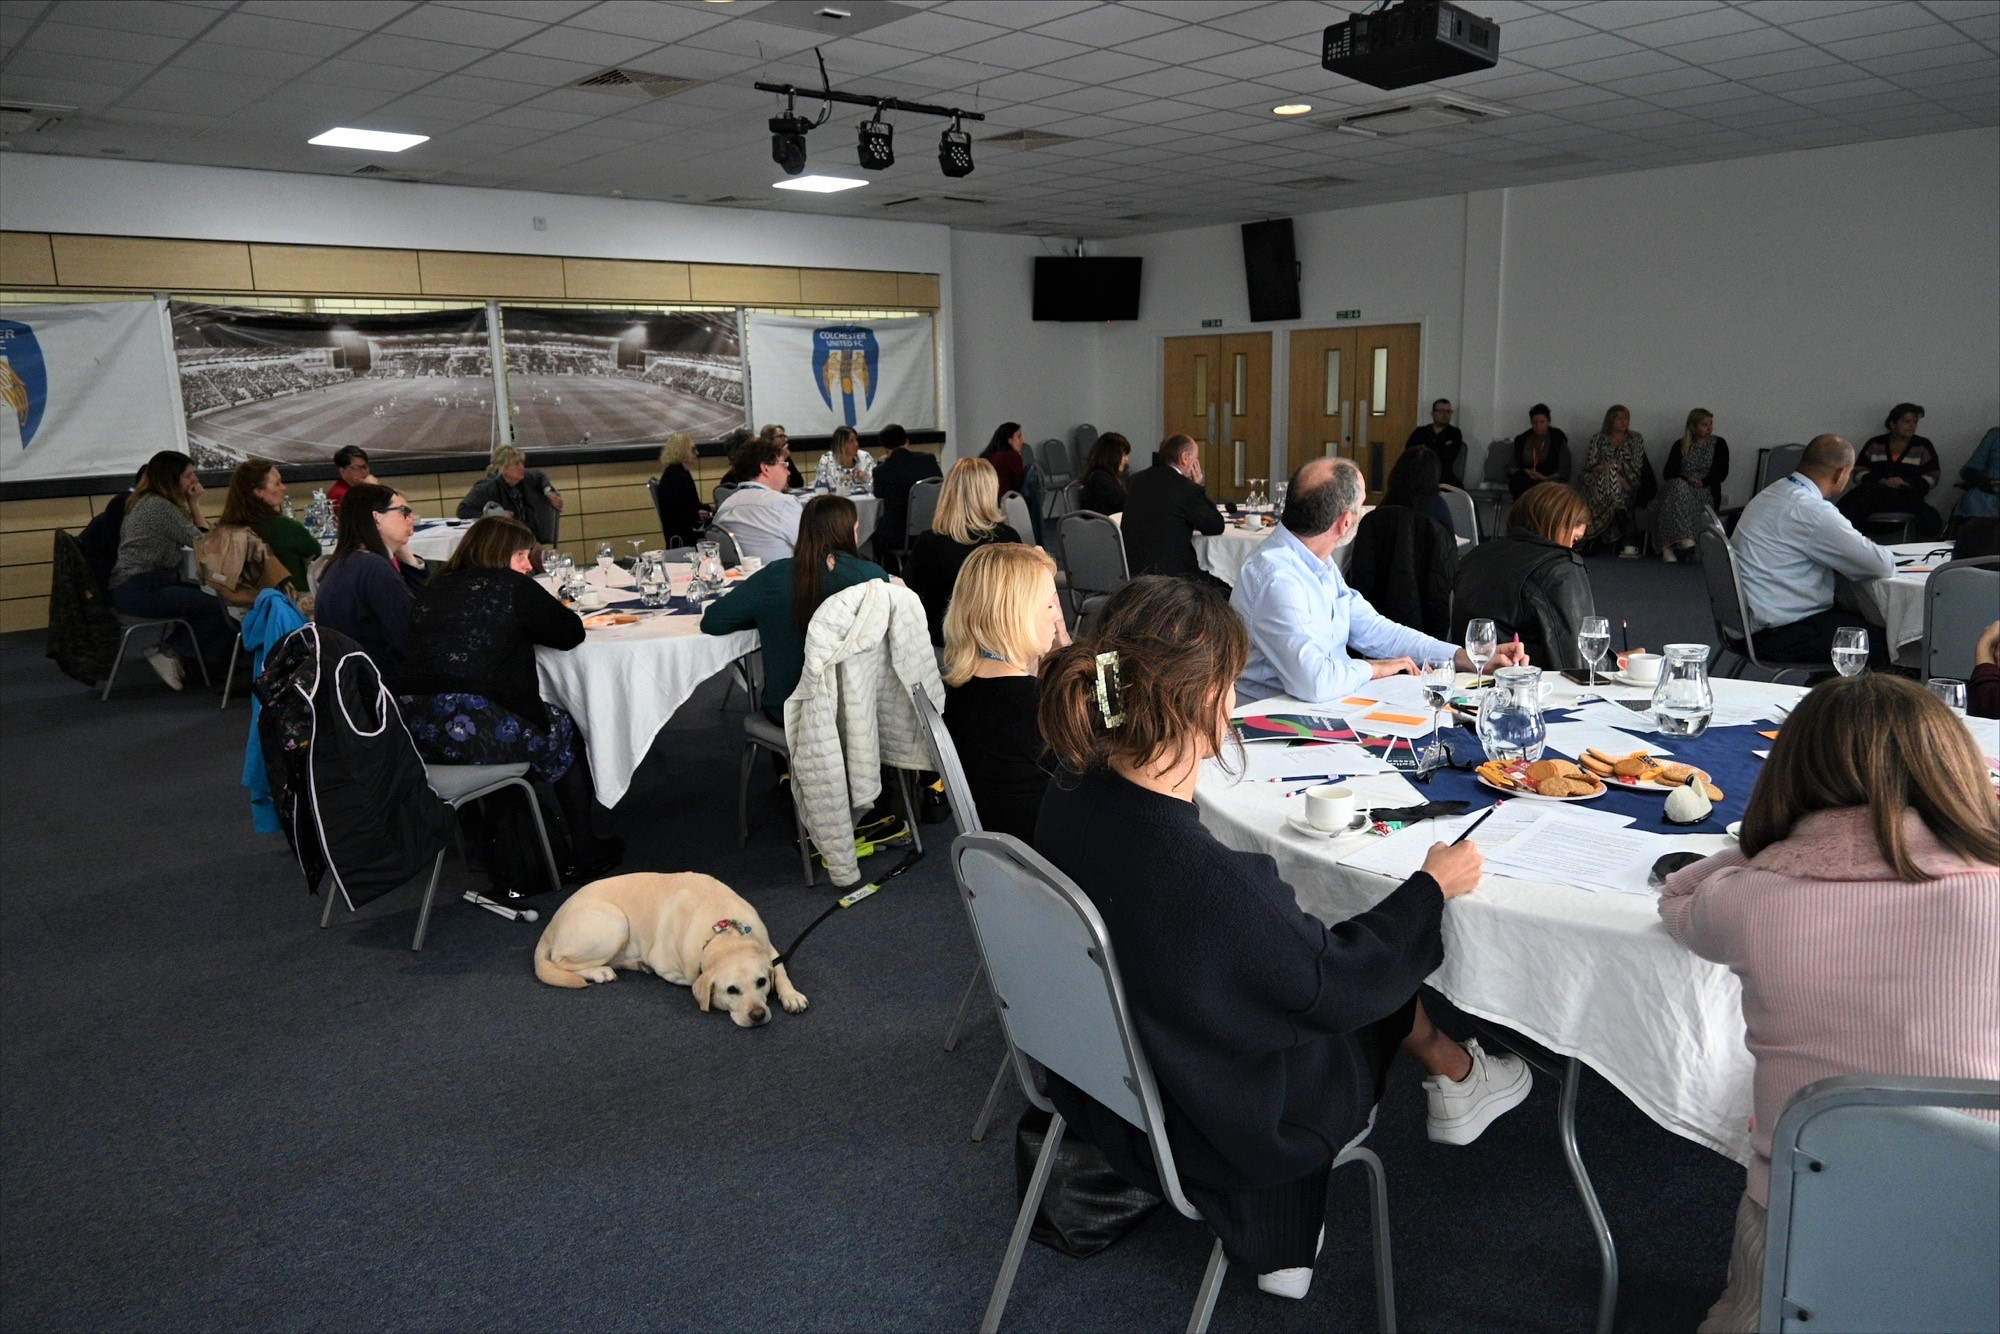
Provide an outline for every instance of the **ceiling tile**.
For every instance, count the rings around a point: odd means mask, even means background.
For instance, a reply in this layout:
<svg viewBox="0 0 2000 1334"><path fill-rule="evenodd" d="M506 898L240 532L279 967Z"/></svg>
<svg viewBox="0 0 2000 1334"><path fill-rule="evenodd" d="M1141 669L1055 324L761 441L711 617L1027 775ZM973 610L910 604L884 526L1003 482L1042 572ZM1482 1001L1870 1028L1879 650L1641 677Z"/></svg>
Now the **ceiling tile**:
<svg viewBox="0 0 2000 1334"><path fill-rule="evenodd" d="M693 5L684 6L661 4L653 0L607 0L565 19L567 25L649 39L662 43L682 40L726 25L729 16L723 6ZM815 34L802 34L809 40Z"/></svg>
<svg viewBox="0 0 2000 1334"><path fill-rule="evenodd" d="M460 72L471 77L487 78L526 84L545 89L559 87L595 73L599 67L595 64L504 51L489 55L463 68Z"/></svg>
<svg viewBox="0 0 2000 1334"><path fill-rule="evenodd" d="M1118 88L1087 86L1039 100L1036 105L1079 113L1102 113L1136 105L1149 105L1153 99L1147 94Z"/></svg>
<svg viewBox="0 0 2000 1334"><path fill-rule="evenodd" d="M1761 28L1767 26L1755 11L1740 8L1727 7L1704 9L1640 26L1620 28L1622 35L1650 48L1656 49ZM1782 17L1783 8L1773 11L1765 9Z"/></svg>
<svg viewBox="0 0 2000 1334"><path fill-rule="evenodd" d="M1163 15L1106 4L1093 6L1068 16L1041 25L1035 31L1040 34L1091 46L1110 46L1180 26L1176 19ZM990 5L992 0L979 0L980 5Z"/></svg>
<svg viewBox="0 0 2000 1334"><path fill-rule="evenodd" d="M187 38L194 36L216 21L219 16L215 10L157 0L66 0L54 17L67 24L132 33L144 33ZM15 4L10 1L5 12L25 22L40 7Z"/></svg>
<svg viewBox="0 0 2000 1334"><path fill-rule="evenodd" d="M488 116L483 123L495 124L524 129L540 129L551 133L576 127L589 122L592 117L575 113L521 106L506 109Z"/></svg>
<svg viewBox="0 0 2000 1334"><path fill-rule="evenodd" d="M1688 94L1707 87L1710 91L1702 96L1713 96L1712 86L1728 83L1723 77L1700 67L1689 67L1683 69L1636 76L1620 81L1617 85L1619 91L1630 96L1658 100L1656 94Z"/></svg>
<svg viewBox="0 0 2000 1334"><path fill-rule="evenodd" d="M446 7L466 9L552 23L561 21L581 11L591 8L596 0L431 0Z"/></svg>
<svg viewBox="0 0 2000 1334"><path fill-rule="evenodd" d="M1183 21L1205 22L1261 7L1267 0L1123 0L1126 4L1135 9L1171 16Z"/></svg>
<svg viewBox="0 0 2000 1334"><path fill-rule="evenodd" d="M268 51L255 51L227 46L219 43L199 41L191 44L176 57L169 67L205 71L214 74L230 75L248 69L281 78L299 78L325 62L316 55Z"/></svg>
<svg viewBox="0 0 2000 1334"><path fill-rule="evenodd" d="M1911 95L1886 80L1865 76L1861 78L1834 83L1822 82L1786 91L1784 95L1787 99L1805 105L1813 105L1871 93L1893 93L1905 98Z"/></svg>
<svg viewBox="0 0 2000 1334"><path fill-rule="evenodd" d="M1626 38L1612 33L1586 31L1586 35L1515 51L1514 58L1528 65L1544 69L1556 69L1640 51L1641 47Z"/></svg>
<svg viewBox="0 0 2000 1334"><path fill-rule="evenodd" d="M1816 44L1869 35L1932 22L1932 16L1918 4L1897 2L1839 14L1791 19L1790 14L1810 15L1814 13L1814 6L1802 5L1784 10L1786 21L1781 25L1797 37Z"/></svg>
<svg viewBox="0 0 2000 1334"><path fill-rule="evenodd" d="M995 25L978 22L934 10L914 13L868 31L869 39L883 44L931 54L939 54L1005 35L1008 30Z"/></svg>
<svg viewBox="0 0 2000 1334"><path fill-rule="evenodd" d="M1170 64L1190 64L1256 45L1255 39L1196 25L1186 26L1121 44L1117 50Z"/></svg>
<svg viewBox="0 0 2000 1334"><path fill-rule="evenodd" d="M1678 45L1670 49L1669 54L1693 64L1710 64L1766 54L1795 47L1798 39L1775 28L1762 28Z"/></svg>
<svg viewBox="0 0 2000 1334"><path fill-rule="evenodd" d="M378 31L397 35L495 49L506 47L543 29L546 23L480 11L425 4L421 5L384 26Z"/></svg>
<svg viewBox="0 0 2000 1334"><path fill-rule="evenodd" d="M1090 0L1009 0L1004 4L996 4L991 0L949 0L937 7L937 11L948 16L1002 24L1013 29L1024 29L1058 20L1098 7Z"/></svg>
<svg viewBox="0 0 2000 1334"><path fill-rule="evenodd" d="M1815 47L1800 45L1777 51L1722 61L1704 62L1704 66L1732 80L1772 74L1784 73L1836 63L1836 58Z"/></svg>
<svg viewBox="0 0 2000 1334"><path fill-rule="evenodd" d="M73 80L79 83L119 87L129 87L142 81L153 72L154 66L135 62L109 60L67 53L24 48L16 52L7 65L8 85L16 78L61 81Z"/></svg>
<svg viewBox="0 0 2000 1334"><path fill-rule="evenodd" d="M1310 0L1281 0L1260 7L1207 20L1206 26L1217 28L1261 41L1280 41L1310 34L1317 39L1326 27L1344 21L1351 14L1338 6L1315 3ZM1478 12L1484 17L1492 5L1482 4Z"/></svg>
<svg viewBox="0 0 2000 1334"><path fill-rule="evenodd" d="M1594 29L1570 18L1552 13L1544 13L1531 18L1506 24L1501 31L1501 48L1509 54L1518 57L1520 51L1539 45L1591 35Z"/></svg>
<svg viewBox="0 0 2000 1334"><path fill-rule="evenodd" d="M1250 47L1193 63L1194 68L1232 78L1262 79L1279 74L1309 69L1320 79L1332 77L1320 72L1317 59L1302 59L1299 54L1284 47L1267 45Z"/></svg>
<svg viewBox="0 0 2000 1334"><path fill-rule="evenodd" d="M1931 23L1880 34L1826 43L1822 49L1845 60L1866 63L1874 58L1897 55L1907 52L1929 50L1944 46L1976 46L1964 38L1954 27L1943 23Z"/></svg>
<svg viewBox="0 0 2000 1334"><path fill-rule="evenodd" d="M336 3L301 3L297 0L249 0L238 9L240 13L287 19L297 19L360 31L371 31L416 6L410 0L340 0ZM220 7L230 7L226 0Z"/></svg>
<svg viewBox="0 0 2000 1334"><path fill-rule="evenodd" d="M956 58L975 61L1014 70L1027 70L1086 53L1092 48L1083 45L1033 33L1017 32L959 48L952 53Z"/></svg>
<svg viewBox="0 0 2000 1334"><path fill-rule="evenodd" d="M393 93L407 92L438 82L435 72L372 64L338 58L321 61L299 76L303 82L375 89ZM447 93L440 89L441 95L463 96L458 93ZM199 45L201 49L215 44L204 42ZM447 76L445 83L458 76ZM236 48L219 48L232 51Z"/></svg>
<svg viewBox="0 0 2000 1334"><path fill-rule="evenodd" d="M482 48L376 33L364 37L342 53L351 59L401 67L433 70L443 73L460 69L488 54Z"/></svg>
<svg viewBox="0 0 2000 1334"><path fill-rule="evenodd" d="M1101 50L1070 58L1043 68L1040 72L1049 76L1072 80L1079 83L1108 83L1135 78L1161 67L1159 63L1120 52Z"/></svg>
<svg viewBox="0 0 2000 1334"><path fill-rule="evenodd" d="M150 64L166 60L187 43L187 37L83 27L46 19L30 33L23 48Z"/></svg>
<svg viewBox="0 0 2000 1334"><path fill-rule="evenodd" d="M1117 81L1106 86L1152 96L1176 97L1186 92L1231 82L1231 76L1206 71L1172 67L1164 67L1136 77Z"/></svg>
<svg viewBox="0 0 2000 1334"><path fill-rule="evenodd" d="M330 55L354 43L358 35L354 30L315 23L305 23L244 10L228 14L203 34L206 38L237 46L311 54Z"/></svg>
<svg viewBox="0 0 2000 1334"><path fill-rule="evenodd" d="M1870 77L1862 70L1846 64L1833 64L1816 68L1757 77L1741 81L1748 86L1767 92L1790 95L1799 89L1837 85Z"/></svg>
<svg viewBox="0 0 2000 1334"><path fill-rule="evenodd" d="M1618 31L1697 13L1717 11L1723 8L1721 0L1616 0L1611 2L1590 4L1565 11L1565 16L1598 28Z"/></svg>
<svg viewBox="0 0 2000 1334"><path fill-rule="evenodd" d="M551 25L511 46L510 53L554 58L605 67L634 61L661 45L652 39L561 25Z"/></svg>

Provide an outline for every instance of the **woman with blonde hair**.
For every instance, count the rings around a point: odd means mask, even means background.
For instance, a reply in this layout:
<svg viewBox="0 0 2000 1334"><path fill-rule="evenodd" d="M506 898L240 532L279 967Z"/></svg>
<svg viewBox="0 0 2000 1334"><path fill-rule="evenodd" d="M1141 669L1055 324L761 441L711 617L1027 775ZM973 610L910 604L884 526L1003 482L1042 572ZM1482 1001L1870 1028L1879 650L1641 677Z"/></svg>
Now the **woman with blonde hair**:
<svg viewBox="0 0 2000 1334"><path fill-rule="evenodd" d="M1589 507L1590 517L1585 537L1588 542L1621 542L1621 554L1638 555L1632 511L1645 502L1641 492L1648 474L1644 435L1630 428L1631 412L1624 404L1614 404L1606 411L1601 428L1587 444L1583 470L1576 483Z"/></svg>
<svg viewBox="0 0 2000 1334"><path fill-rule="evenodd" d="M963 459L955 463L943 481L931 531L919 535L913 543L903 572L909 587L916 592L925 606L933 644L944 644L943 621L961 566L974 549L994 543L1020 543L1022 537L1005 522L998 505L997 478L992 464L983 459Z"/></svg>
<svg viewBox="0 0 2000 1334"><path fill-rule="evenodd" d="M815 486L841 494L867 493L872 483L875 460L861 445L857 431L851 426L842 425L834 428L830 445L820 454L815 473Z"/></svg>
<svg viewBox="0 0 2000 1334"><path fill-rule="evenodd" d="M1703 407L1689 411L1682 436L1672 446L1664 469L1654 530L1664 561L1671 563L1692 555L1698 535L1717 522L1716 516L1722 507L1722 486L1729 469L1728 442L1713 433L1714 414Z"/></svg>
<svg viewBox="0 0 2000 1334"><path fill-rule="evenodd" d="M527 526L541 542L553 544L557 539L559 516L564 506L563 498L541 471L528 468L524 451L515 446L502 444L492 450L488 474L475 483L456 509L458 519L474 519L491 514L504 514Z"/></svg>
<svg viewBox="0 0 2000 1334"><path fill-rule="evenodd" d="M1887 673L1864 673L1819 684L1788 717L1751 792L1737 847L1670 875L1658 906L1666 930L1699 956L1728 966L1741 980L1747 1044L1755 1058L1753 1158L1738 1211L1726 1290L1700 1328L1705 1331L1755 1331L1759 1320L1773 1129L1796 1091L1820 1079L1856 1074L2000 1079L2000 825L1984 761L1969 732L1944 704L1913 682Z"/></svg>
<svg viewBox="0 0 2000 1334"><path fill-rule="evenodd" d="M661 472L655 484L655 499L664 538L670 547L691 545L706 527L710 512L701 502L692 471L696 461L695 441L689 432L675 432L665 439L660 456Z"/></svg>
<svg viewBox="0 0 2000 1334"><path fill-rule="evenodd" d="M1049 776L1037 721L1039 664L1050 650L1070 642L1054 583L1055 562L1038 548L1004 543L977 548L964 561L944 621L946 702L943 717L965 771L982 828L1033 842L1034 828Z"/></svg>
<svg viewBox="0 0 2000 1334"><path fill-rule="evenodd" d="M1270 857L1229 849L1203 826L1193 795L1205 760L1229 756L1234 684L1249 658L1249 634L1223 595L1196 581L1152 575L1131 580L1109 599L1091 636L1051 654L1041 670L1040 729L1060 767L1036 823L1036 849L1080 886L1102 917L1118 962L1136 1034L1152 1065L1181 1182L1233 1262L1251 1267L1263 1292L1298 1299L1309 1290L1333 1156L1366 1135L1399 1047L1427 1069L1428 1135L1435 1142L1465 1145L1530 1092L1532 1077L1520 1060L1459 1044L1432 1025L1417 993L1445 956L1441 928L1447 900L1472 891L1480 879L1482 856L1471 842L1432 845L1421 869L1367 912L1330 927L1304 912ZM1159 1191L1144 1134L1054 1075L1050 1096L1128 1181Z"/></svg>
<svg viewBox="0 0 2000 1334"><path fill-rule="evenodd" d="M1507 533L1483 543L1460 562L1454 588L1453 636L1461 638L1470 619L1491 618L1502 641L1518 634L1529 662L1543 667L1579 670L1585 665L1576 640L1583 619L1595 616L1594 597L1585 564L1574 548L1587 529L1592 512L1579 491L1561 482L1544 482L1529 489L1509 508Z"/></svg>

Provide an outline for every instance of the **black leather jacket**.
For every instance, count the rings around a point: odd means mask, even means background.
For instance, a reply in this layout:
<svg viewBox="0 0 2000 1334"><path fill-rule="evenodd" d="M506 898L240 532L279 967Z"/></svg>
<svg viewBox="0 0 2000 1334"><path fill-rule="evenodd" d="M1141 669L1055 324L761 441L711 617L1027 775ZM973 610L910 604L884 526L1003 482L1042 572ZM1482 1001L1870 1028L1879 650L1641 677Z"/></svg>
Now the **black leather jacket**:
<svg viewBox="0 0 2000 1334"><path fill-rule="evenodd" d="M1484 542L1461 560L1455 588L1452 636L1461 640L1468 620L1485 617L1494 620L1500 642L1519 635L1532 665L1550 669L1581 669L1584 665L1575 640L1582 619L1597 614L1584 560L1573 551L1534 534L1512 533Z"/></svg>

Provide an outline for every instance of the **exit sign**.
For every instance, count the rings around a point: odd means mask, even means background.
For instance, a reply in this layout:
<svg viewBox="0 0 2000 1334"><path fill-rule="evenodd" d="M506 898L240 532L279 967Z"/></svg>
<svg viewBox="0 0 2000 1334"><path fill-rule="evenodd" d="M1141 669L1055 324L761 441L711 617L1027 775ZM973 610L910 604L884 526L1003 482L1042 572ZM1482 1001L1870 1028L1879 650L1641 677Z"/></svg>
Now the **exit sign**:
<svg viewBox="0 0 2000 1334"><path fill-rule="evenodd" d="M1223 326L1223 320L1219 318L1214 319L1205 319L1201 321L1201 327L1206 328L1219 328Z"/></svg>
<svg viewBox="0 0 2000 1334"><path fill-rule="evenodd" d="M1360 309L1350 309L1348 310L1341 310L1336 312L1336 318L1342 320L1360 319L1362 313Z"/></svg>

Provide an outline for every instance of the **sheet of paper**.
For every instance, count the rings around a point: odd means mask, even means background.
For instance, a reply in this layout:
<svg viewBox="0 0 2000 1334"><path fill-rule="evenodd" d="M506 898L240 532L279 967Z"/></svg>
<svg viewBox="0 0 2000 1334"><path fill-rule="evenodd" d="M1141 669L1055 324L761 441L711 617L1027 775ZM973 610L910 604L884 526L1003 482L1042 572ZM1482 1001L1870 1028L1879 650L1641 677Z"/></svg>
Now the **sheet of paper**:
<svg viewBox="0 0 2000 1334"><path fill-rule="evenodd" d="M1753 755L1761 759L1767 759L1770 754L1770 750L1753 750Z"/></svg>
<svg viewBox="0 0 2000 1334"><path fill-rule="evenodd" d="M1600 699L1592 699L1568 710L1563 720L1612 727L1640 734L1652 733L1655 728L1654 720L1647 710L1629 708L1622 704Z"/></svg>
<svg viewBox="0 0 2000 1334"><path fill-rule="evenodd" d="M1433 724L1427 711L1421 714L1386 708L1349 715L1349 724L1358 735L1412 739L1430 736ZM1449 725L1449 718L1443 720L1443 725Z"/></svg>
<svg viewBox="0 0 2000 1334"><path fill-rule="evenodd" d="M1413 675L1399 675L1373 680L1356 693L1356 697L1369 699L1376 705L1389 707L1390 711L1403 712L1422 712L1428 717L1428 707L1424 702L1421 678Z"/></svg>
<svg viewBox="0 0 2000 1334"><path fill-rule="evenodd" d="M1611 829L1599 822L1568 818L1569 810L1551 811L1511 841L1486 851L1488 862L1505 873L1608 892L1639 894L1654 893L1646 881L1653 863L1673 847L1674 837L1630 828Z"/></svg>
<svg viewBox="0 0 2000 1334"><path fill-rule="evenodd" d="M1422 822L1408 827L1387 838L1369 841L1341 859L1345 864L1401 880L1418 871L1434 842L1450 842L1478 821L1468 840L1490 857L1494 850L1509 844L1548 816L1571 816L1580 827L1596 832L1614 832L1632 824L1634 818L1605 811L1552 807L1543 803L1516 799L1471 811L1459 816ZM1480 820L1491 809L1491 817Z"/></svg>
<svg viewBox="0 0 2000 1334"><path fill-rule="evenodd" d="M1296 779L1302 782L1307 775L1332 774L1352 776L1392 772L1392 767L1380 758L1351 743L1335 743L1323 745L1293 746L1248 746L1244 748L1243 781L1251 782Z"/></svg>
<svg viewBox="0 0 2000 1334"><path fill-rule="evenodd" d="M1595 749L1617 759L1640 749L1649 755L1662 756L1672 754L1667 748L1632 733L1587 722L1559 722L1547 724L1547 747L1573 759L1579 758L1585 749Z"/></svg>
<svg viewBox="0 0 2000 1334"><path fill-rule="evenodd" d="M1978 746L1982 755L1989 758L2000 758L2000 720L1966 716L1963 720Z"/></svg>

